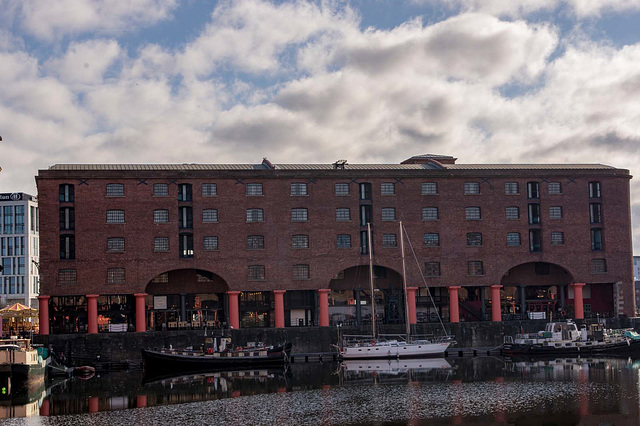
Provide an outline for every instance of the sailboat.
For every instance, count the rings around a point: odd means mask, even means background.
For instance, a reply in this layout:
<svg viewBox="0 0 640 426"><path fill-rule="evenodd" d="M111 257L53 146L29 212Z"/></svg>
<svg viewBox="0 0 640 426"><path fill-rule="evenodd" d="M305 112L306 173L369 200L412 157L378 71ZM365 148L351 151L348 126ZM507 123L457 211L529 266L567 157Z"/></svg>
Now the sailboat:
<svg viewBox="0 0 640 426"><path fill-rule="evenodd" d="M444 330L446 336L438 338L430 337L412 336L409 320L404 242L404 227L400 221L400 231L403 277L404 304L405 312L406 336L376 335L376 322L373 275L373 261L370 223L367 224L367 229L369 249L369 273L372 315L372 336L343 336L342 345L338 348L342 359L385 359L431 357L442 356L449 346L455 342Z"/></svg>

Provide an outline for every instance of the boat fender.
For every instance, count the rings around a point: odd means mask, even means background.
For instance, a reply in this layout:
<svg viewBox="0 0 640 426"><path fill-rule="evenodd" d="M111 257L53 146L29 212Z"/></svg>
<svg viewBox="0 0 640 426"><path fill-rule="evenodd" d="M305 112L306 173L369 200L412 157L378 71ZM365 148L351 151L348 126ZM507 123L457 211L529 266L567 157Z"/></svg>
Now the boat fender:
<svg viewBox="0 0 640 426"><path fill-rule="evenodd" d="M374 341L373 339L370 343L371 346L374 346L376 343L375 339Z"/></svg>

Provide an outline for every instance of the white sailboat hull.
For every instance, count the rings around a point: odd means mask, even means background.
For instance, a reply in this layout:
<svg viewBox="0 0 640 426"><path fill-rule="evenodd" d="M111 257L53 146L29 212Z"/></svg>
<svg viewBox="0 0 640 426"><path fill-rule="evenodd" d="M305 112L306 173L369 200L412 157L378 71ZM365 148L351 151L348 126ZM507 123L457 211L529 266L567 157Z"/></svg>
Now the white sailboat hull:
<svg viewBox="0 0 640 426"><path fill-rule="evenodd" d="M341 357L344 359L383 359L406 358L413 358L434 356L443 355L446 350L450 346L451 342L441 342L437 343L396 344L383 344L365 345L345 347L341 351Z"/></svg>

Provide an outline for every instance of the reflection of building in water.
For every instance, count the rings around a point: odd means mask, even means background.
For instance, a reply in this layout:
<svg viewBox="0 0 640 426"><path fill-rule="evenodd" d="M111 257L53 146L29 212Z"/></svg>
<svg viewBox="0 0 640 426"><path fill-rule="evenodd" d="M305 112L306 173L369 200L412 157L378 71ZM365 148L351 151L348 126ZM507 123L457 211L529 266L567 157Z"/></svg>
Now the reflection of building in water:
<svg viewBox="0 0 640 426"><path fill-rule="evenodd" d="M4 399L0 399L0 419L17 418L37 416L40 415L40 409L43 404L46 393L45 382L41 382L37 388L28 388L13 390L13 394L10 398Z"/></svg>

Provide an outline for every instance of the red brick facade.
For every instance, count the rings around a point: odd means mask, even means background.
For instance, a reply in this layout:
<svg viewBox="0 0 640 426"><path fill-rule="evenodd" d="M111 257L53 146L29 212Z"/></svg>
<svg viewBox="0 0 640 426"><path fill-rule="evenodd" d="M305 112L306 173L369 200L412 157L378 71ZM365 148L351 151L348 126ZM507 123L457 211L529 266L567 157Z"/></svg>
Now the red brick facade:
<svg viewBox="0 0 640 426"><path fill-rule="evenodd" d="M399 220L403 221L423 271L425 262L440 262L440 277L427 279L429 286L487 286L510 283L550 285L554 280L515 270L522 277L506 276L511 268L534 262L547 262L568 271L566 282L616 284L620 311L630 316L635 314L633 283L628 171L604 166L470 165L440 164L431 159L421 164L385 165L347 165L344 169L309 165L234 165L203 168L188 165L171 167L137 166L56 166L39 172L37 179L41 224L41 295L131 294L148 292L148 284L155 276L172 270L201 269L219 276L210 285L213 292L236 291L311 290L330 288L331 280L342 270L368 263L368 256L360 254L360 210L359 183L371 183L374 264L402 272L400 249L383 247L383 234L396 234L399 247ZM75 260L60 260L60 207L74 207L75 230L63 233L75 235ZM178 208L184 205L193 208L193 258L179 258ZM590 203L601 203L603 250L592 251ZM408 285L422 287L422 279L408 248ZM107 284L107 269L125 268L125 284ZM111 237L124 237L126 246L122 253L107 253L107 239ZM541 229L541 252L529 252L529 229ZM75 196L73 203L60 203L58 190L62 184L73 185ZM125 224L106 224L106 211L112 209L125 210ZM59 269L76 269L76 285L59 284ZM540 203L541 225L528 224L529 203ZM264 281L248 281L248 266L265 265ZM247 235L264 235L264 250L247 250ZM263 208L264 222L246 223L246 209ZM192 202L178 202L178 184L192 185ZM291 222L292 208L308 208L308 222ZM309 249L292 248L292 235L309 235ZM124 184L123 197L106 197L106 184ZM154 237L169 237L169 252L154 252ZM294 280L294 265L309 265L309 280ZM439 246L426 248L423 242L424 233L439 233ZM263 196L247 196L245 188L248 183L262 183ZM218 237L218 251L203 251L204 236ZM291 196L291 183L307 183L308 195ZM217 209L218 223L203 223L203 209ZM336 248L337 234L351 234L351 248ZM483 269L480 276L469 276L468 261L482 261ZM423 221L422 208L438 207L438 220ZM198 284L187 279L180 283L180 292L200 292ZM592 259L605 259L607 272L592 274ZM156 209L169 210L169 223L153 223ZM169 196L153 196L153 184L169 184ZM528 199L527 182L538 182L540 198ZM350 221L336 222L336 208L350 208ZM467 246L467 233L482 233L481 246ZM481 220L465 219L466 207L480 207ZM349 183L349 196L335 196L335 183ZM422 183L437 183L437 195L422 195ZM480 195L464 195L465 183L479 183ZM600 182L600 198L590 198L588 182ZM507 246L507 233L520 233L521 246ZM202 184L216 183L216 196L202 196ZM396 220L382 221L382 208L395 208ZM564 245L551 245L550 232L563 232ZM505 208L518 206L520 219L506 219ZM382 183L393 183L395 195L381 195ZM506 195L505 183L518 183L518 194ZM562 219L550 219L551 206L562 207ZM549 194L549 182L560 183L561 194Z"/></svg>

